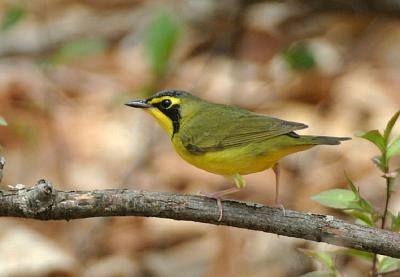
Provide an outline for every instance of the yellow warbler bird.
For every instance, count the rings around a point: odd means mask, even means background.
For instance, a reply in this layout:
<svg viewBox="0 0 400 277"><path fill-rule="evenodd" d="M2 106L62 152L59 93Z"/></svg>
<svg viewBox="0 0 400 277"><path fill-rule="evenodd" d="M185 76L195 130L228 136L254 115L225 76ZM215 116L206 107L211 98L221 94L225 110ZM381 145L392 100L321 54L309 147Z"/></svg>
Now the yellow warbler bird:
<svg viewBox="0 0 400 277"><path fill-rule="evenodd" d="M293 131L308 128L305 124L287 121L276 118L254 113L234 106L211 103L194 96L187 92L176 90L163 90L144 100L132 100L125 104L128 106L143 109L154 117L167 132L176 151L184 160L197 167L216 174L233 178L236 187L221 191L205 194L209 197L216 198L220 212L218 220L222 219L223 209L220 197L224 195L238 191L246 185L241 175L259 172L272 167L276 177L276 184L275 203L278 204L279 186L279 160L287 155L308 149L317 145L337 145L342 141L350 139L346 137L338 137L299 135Z"/></svg>

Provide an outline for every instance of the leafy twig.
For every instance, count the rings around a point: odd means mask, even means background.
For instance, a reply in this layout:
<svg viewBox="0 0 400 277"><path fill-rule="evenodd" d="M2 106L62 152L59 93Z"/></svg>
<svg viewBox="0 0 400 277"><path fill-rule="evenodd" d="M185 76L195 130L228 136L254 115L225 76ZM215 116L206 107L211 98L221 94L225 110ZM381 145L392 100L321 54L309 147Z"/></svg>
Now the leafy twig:
<svg viewBox="0 0 400 277"><path fill-rule="evenodd" d="M383 175L386 181L386 195L384 211L382 216L381 225L381 229L385 229L386 221L388 213L388 208L391 195L391 186L393 179L389 173L389 162L391 157L388 153L391 146L391 144L389 141L391 133L396 122L400 115L400 110L394 114L394 115L389 121L384 131L383 137L378 131L378 133L376 141L379 141L379 147L381 151L382 155L376 160L378 166L384 174ZM377 254L375 253L373 257L372 266L372 274L371 272L372 277L379 276L377 269Z"/></svg>
<svg viewBox="0 0 400 277"><path fill-rule="evenodd" d="M328 207L341 210L355 218L357 223L373 227L379 227L382 229L387 229L397 232L400 230L400 213L396 216L389 211L389 203L396 179L399 175L400 169L395 170L391 173L389 164L392 157L400 155L400 137L395 138L394 140L390 141L391 134L394 126L400 115L400 110L392 116L387 124L383 134L378 130L373 130L366 132L360 132L356 135L373 143L380 150L380 155L371 159L374 163L381 171L386 182L386 192L385 203L383 213L374 207L369 201L361 196L359 189L355 186L350 178L345 174L349 186L351 190L345 189L334 189L322 192L312 197L312 199ZM372 255L364 255L365 253L361 256L372 262L371 276L375 277L380 275L384 272L400 268L400 260L382 256L378 256L379 252ZM331 272L337 272L337 267L328 268L325 264L325 268ZM347 254L361 257L359 252L355 255L350 250ZM387 227L388 216L391 215L391 224Z"/></svg>

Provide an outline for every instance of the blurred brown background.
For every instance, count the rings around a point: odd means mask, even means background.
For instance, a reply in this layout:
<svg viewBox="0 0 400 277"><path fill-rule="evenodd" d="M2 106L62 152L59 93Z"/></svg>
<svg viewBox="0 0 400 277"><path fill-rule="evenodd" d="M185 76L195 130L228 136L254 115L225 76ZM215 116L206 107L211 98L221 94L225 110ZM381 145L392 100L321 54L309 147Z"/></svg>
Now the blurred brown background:
<svg viewBox="0 0 400 277"><path fill-rule="evenodd" d="M231 186L224 178L197 169L181 160L173 150L168 138L154 120L142 112L122 105L129 99L146 97L160 89L173 88L189 91L210 101L230 104L289 120L303 122L311 126L301 134L352 136L358 130L381 129L400 105L400 1L311 1L174 0L170 1L87 0L83 1L51 0L1 0L0 5L0 115L8 122L8 126L0 126L0 153L7 159L2 186L21 184L29 186L42 178L51 180L59 190L85 190L121 187L157 191L173 191L195 194L201 191L213 191ZM127 218L99 218L61 222L44 222L15 219L0 219L0 276L298 276L319 267L297 248L336 249L327 245L263 233L189 222L131 217ZM282 161L281 201L288 209L345 216L314 203L310 197L324 190L345 187L344 170L353 179L363 195L379 207L383 207L384 184L370 159L377 153L373 146L357 138L336 147L320 147L290 156ZM269 205L273 204L274 180L271 170L246 176L247 188L229 197ZM368 264L358 260L346 258L336 260L347 276L365 276L370 268ZM399 196L395 194L391 203L393 212L400 209Z"/></svg>

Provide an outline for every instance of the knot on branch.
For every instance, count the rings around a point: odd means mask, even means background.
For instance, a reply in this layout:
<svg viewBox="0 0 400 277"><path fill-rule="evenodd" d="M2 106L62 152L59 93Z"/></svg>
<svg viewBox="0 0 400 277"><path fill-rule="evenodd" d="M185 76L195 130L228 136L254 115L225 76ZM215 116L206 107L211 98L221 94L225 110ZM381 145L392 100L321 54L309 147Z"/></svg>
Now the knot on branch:
<svg viewBox="0 0 400 277"><path fill-rule="evenodd" d="M5 165L5 161L6 162L4 157L0 156L0 183L1 183L3 175L3 170Z"/></svg>
<svg viewBox="0 0 400 277"><path fill-rule="evenodd" d="M1 156L0 157L0 169L2 170L4 168L5 162L5 158Z"/></svg>
<svg viewBox="0 0 400 277"><path fill-rule="evenodd" d="M55 190L50 182L46 180L42 179L37 182L37 184L31 188L27 189L22 189L18 191L18 194L22 196L24 200L21 204L21 208L26 215L38 214L46 210L53 205L56 194L56 190Z"/></svg>

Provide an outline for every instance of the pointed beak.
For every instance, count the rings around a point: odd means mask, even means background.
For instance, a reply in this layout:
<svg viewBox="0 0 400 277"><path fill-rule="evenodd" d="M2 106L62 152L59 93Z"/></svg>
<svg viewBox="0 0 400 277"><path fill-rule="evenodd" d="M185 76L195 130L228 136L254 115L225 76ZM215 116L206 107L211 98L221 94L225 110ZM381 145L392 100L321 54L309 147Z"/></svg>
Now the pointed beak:
<svg viewBox="0 0 400 277"><path fill-rule="evenodd" d="M145 100L133 100L131 101L130 101L126 103L125 104L125 105L136 108L150 108L153 106L149 104L147 104Z"/></svg>

